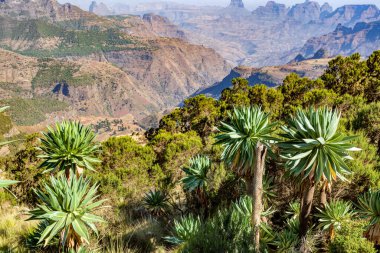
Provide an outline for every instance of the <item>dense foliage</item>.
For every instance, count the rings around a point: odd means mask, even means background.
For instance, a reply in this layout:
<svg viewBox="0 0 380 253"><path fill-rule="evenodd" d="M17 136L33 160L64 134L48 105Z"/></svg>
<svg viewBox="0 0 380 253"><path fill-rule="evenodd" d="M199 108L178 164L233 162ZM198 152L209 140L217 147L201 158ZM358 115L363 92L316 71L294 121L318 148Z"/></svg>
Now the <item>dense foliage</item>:
<svg viewBox="0 0 380 253"><path fill-rule="evenodd" d="M279 87L269 88L264 85L250 86L247 80L240 78L234 79L232 87L224 90L218 100L201 95L187 99L181 108L177 108L162 118L158 128L147 131L145 140L128 137L113 137L99 144L99 151L90 155L100 160L100 164L94 164L94 171L86 170L83 176L98 182L100 192L110 208L98 212L108 222L99 226L99 237L89 236L87 250L97 249L104 252L154 252L165 251L194 252L252 252L254 248L251 218L254 202L246 188L246 183L252 176L252 166L254 162L254 149L258 139L272 149L265 159L261 221L260 226L260 248L262 252L375 252L379 242L380 138L380 51L374 53L366 60L362 60L358 54L333 59L321 77L315 80L290 74ZM29 188L42 189L48 177L42 173L40 151L35 148L44 144L32 135L0 161L0 167L8 179L21 181L9 188L18 198L18 203L35 208L39 200ZM306 189L310 189L312 185L316 188L311 197L313 205L308 207L308 229L300 239L302 215L305 203L300 200ZM261 118L261 124L250 126L242 117L243 111L259 107L263 114L249 116ZM27 242L36 242L33 238L41 236L38 225L32 224L35 228L29 235L16 237L21 246L32 248ZM94 144L85 137L80 143ZM278 122L277 126L271 125L267 119L270 114L271 122ZM2 197L3 204L12 201ZM222 136L214 137L219 133L217 129L222 130ZM223 145L214 145L219 140Z"/></svg>

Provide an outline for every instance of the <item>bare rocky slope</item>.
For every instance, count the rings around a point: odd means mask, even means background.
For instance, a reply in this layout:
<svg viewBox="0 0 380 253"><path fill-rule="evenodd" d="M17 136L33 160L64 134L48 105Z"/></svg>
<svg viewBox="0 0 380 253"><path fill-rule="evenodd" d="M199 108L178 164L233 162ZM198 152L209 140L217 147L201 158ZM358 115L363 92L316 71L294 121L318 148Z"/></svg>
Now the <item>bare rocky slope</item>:
<svg viewBox="0 0 380 253"><path fill-rule="evenodd" d="M54 0L3 0L0 4L0 47L4 49L0 51L0 104L9 103L13 108L13 113L18 115L22 109L19 104L38 109L41 116L39 121L49 118L53 113L65 112L60 116L71 115L82 117L132 117L134 122L140 122L146 117L177 105L184 99L199 89L207 87L222 79L230 71L230 67L223 58L212 49L189 43L183 40L184 36L183 32L164 18L153 15L106 18L82 10L69 4L61 5ZM25 125L37 123L31 119L19 123ZM43 109L53 104L51 111Z"/></svg>

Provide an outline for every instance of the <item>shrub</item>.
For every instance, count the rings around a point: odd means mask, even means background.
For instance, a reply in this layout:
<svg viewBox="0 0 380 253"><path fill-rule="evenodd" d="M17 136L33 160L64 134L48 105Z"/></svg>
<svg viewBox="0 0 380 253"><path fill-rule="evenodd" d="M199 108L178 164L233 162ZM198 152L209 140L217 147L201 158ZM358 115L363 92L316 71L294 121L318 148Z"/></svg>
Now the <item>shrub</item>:
<svg viewBox="0 0 380 253"><path fill-rule="evenodd" d="M199 153L203 147L202 141L195 131L192 131L184 133L178 133L172 134L165 131L161 131L151 140L150 144L156 152L159 164L161 164L164 172L167 176L175 179L179 179L182 171L180 169L191 157Z"/></svg>
<svg viewBox="0 0 380 253"><path fill-rule="evenodd" d="M334 253L376 253L374 246L374 244L370 242L363 237L363 234L365 230L363 222L353 221L348 221L350 222L343 223L340 230L336 234L335 238L331 242L329 246L329 252Z"/></svg>
<svg viewBox="0 0 380 253"><path fill-rule="evenodd" d="M197 233L190 237L183 248L183 252L250 252L254 252L253 237L253 231L251 225L251 214L252 200L247 196L243 197L229 208L218 211L215 215L210 218L203 223ZM265 223L261 223L260 244L263 251L265 251L274 238L271 228Z"/></svg>
<svg viewBox="0 0 380 253"><path fill-rule="evenodd" d="M41 161L38 157L37 159L38 152L36 148L37 144L37 139L38 133L33 135L27 136L25 141L21 144L21 148L13 155L6 157L0 159L0 168L6 172L10 179L20 181L19 183L10 187L11 191L17 196L18 200L26 204L32 204L36 203L36 197L32 189L34 188L38 188L43 180L47 178L48 174L43 174L41 169L38 168Z"/></svg>
<svg viewBox="0 0 380 253"><path fill-rule="evenodd" d="M91 174L100 184L100 191L105 194L109 195L110 198L130 198L134 196L140 197L151 188L158 185L160 180L164 177L161 168L156 164L156 155L152 147L140 145L130 137L113 137L102 143L101 149L102 151L99 158L102 161L100 165L96 167L96 172Z"/></svg>

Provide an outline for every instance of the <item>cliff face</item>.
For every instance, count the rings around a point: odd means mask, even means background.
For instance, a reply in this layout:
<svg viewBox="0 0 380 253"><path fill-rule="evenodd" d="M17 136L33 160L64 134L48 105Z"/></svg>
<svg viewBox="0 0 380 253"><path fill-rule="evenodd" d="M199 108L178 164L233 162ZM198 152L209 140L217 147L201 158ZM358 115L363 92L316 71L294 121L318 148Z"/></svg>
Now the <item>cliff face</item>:
<svg viewBox="0 0 380 253"><path fill-rule="evenodd" d="M20 2L12 2L12 11L3 11L0 15L0 47L15 50L18 54L7 51L1 51L0 62L5 63L0 74L0 100L18 98L25 99L38 99L42 97L68 104L70 113L84 117L96 116L103 117L123 117L130 114L138 121L152 114L174 107L198 89L209 86L222 79L230 70L229 65L213 50L183 41L184 33L166 19L152 15L147 15L142 18L135 16L128 16L123 19L101 17L85 12L74 6L69 7L75 12L68 12L63 16L59 14L69 5L60 5L52 1L39 0L33 2L36 6L29 6L33 11L21 17L14 17L14 13L21 13L24 8ZM8 59L12 57L28 64L7 64ZM42 9L53 9L50 13L43 16ZM52 61L44 61L48 56ZM27 6L30 1L23 0Z"/></svg>
<svg viewBox="0 0 380 253"><path fill-rule="evenodd" d="M96 1L93 1L90 6L89 8L89 12L98 15L105 16L114 14L114 12L112 11L103 3L102 2L98 4Z"/></svg>
<svg viewBox="0 0 380 253"><path fill-rule="evenodd" d="M278 18L282 19L283 18L285 17L288 11L288 8L283 4L279 4L273 1L269 1L265 6L261 6L252 12L253 15L258 17L259 18L267 19L272 20Z"/></svg>
<svg viewBox="0 0 380 253"><path fill-rule="evenodd" d="M152 31L159 36L164 37L186 39L185 34L182 30L180 30L177 26L170 22L167 18L163 17L153 14L144 14L142 19L147 27L148 27L148 29Z"/></svg>
<svg viewBox="0 0 380 253"><path fill-rule="evenodd" d="M299 22L303 23L307 23L311 21L314 21L319 20L321 12L321 8L319 4L316 2L310 1L306 1L305 3L299 4L294 5L290 10L287 15L292 19Z"/></svg>
<svg viewBox="0 0 380 253"><path fill-rule="evenodd" d="M332 32L319 37L315 37L307 41L303 48L301 50L301 54L307 57L322 49L328 51L330 55L349 55L355 52L359 52L363 56L369 56L374 51L380 49L380 20L375 22L367 23L362 22L357 24L352 28L340 25Z"/></svg>

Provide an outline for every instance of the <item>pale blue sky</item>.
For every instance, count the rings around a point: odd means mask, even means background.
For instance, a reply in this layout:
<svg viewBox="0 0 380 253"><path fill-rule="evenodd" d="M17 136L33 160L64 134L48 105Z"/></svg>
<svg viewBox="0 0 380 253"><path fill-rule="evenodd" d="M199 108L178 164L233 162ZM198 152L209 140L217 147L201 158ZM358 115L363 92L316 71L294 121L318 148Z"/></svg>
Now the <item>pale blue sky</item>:
<svg viewBox="0 0 380 253"><path fill-rule="evenodd" d="M380 0L320 0L315 0L322 4L325 2L329 2L334 8L344 5L349 4L377 4L377 6L380 6ZM171 0L171 2L175 2L188 4L205 5L209 5L226 6L229 4L230 0ZM116 2L128 4L133 5L137 3L158 2L163 2L166 0L97 0L97 2L103 2L106 4L111 5ZM92 0L57 0L62 3L69 2L80 6L83 8L87 9L90 4ZM266 0L243 0L247 8L252 9L258 6L263 5L268 1ZM275 2L284 3L288 5L291 5L304 2L304 0L278 0Z"/></svg>

